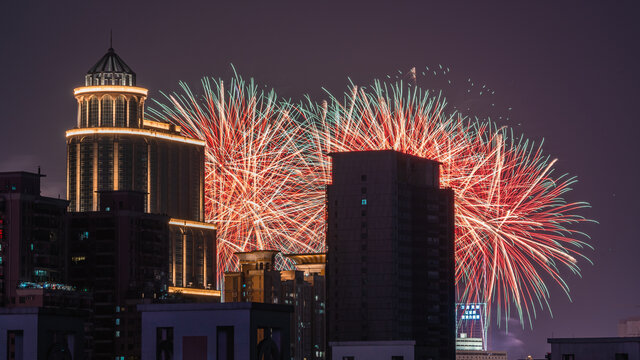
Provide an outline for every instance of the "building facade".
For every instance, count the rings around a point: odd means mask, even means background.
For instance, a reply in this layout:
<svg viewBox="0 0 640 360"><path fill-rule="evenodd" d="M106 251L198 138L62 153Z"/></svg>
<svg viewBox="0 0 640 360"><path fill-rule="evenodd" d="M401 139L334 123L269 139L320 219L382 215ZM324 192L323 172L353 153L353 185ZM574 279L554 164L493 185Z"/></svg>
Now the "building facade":
<svg viewBox="0 0 640 360"><path fill-rule="evenodd" d="M92 339L93 359L140 358L140 314L136 309L136 305L150 302L160 297L166 292L168 285L168 268L169 218L165 215L149 214L144 212L144 192L107 191L100 193L101 211L69 213L69 283L82 291L87 291L93 293Z"/></svg>
<svg viewBox="0 0 640 360"><path fill-rule="evenodd" d="M107 53L90 69L85 77L85 86L74 89L78 107L76 127L67 131L67 194L71 212L96 211L100 208L98 192L112 190L138 191L145 193L145 212L166 214L174 218L204 222L204 141L181 136L179 126L144 119L144 103L148 93L147 89L136 86L136 75L131 69L111 48Z"/></svg>
<svg viewBox="0 0 640 360"><path fill-rule="evenodd" d="M455 256L453 192L449 189L441 189L439 182L439 163L389 150L377 151L338 153L332 153L332 182L327 188L327 323L328 341L340 343L355 341L415 341L415 359L453 359L455 355Z"/></svg>
<svg viewBox="0 0 640 360"><path fill-rule="evenodd" d="M86 359L85 346L85 318L83 314L71 310L31 307L19 307L17 308L0 308L0 358L8 360L74 359Z"/></svg>
<svg viewBox="0 0 640 360"><path fill-rule="evenodd" d="M144 119L144 103L149 90L136 86L136 74L111 48L85 75L85 86L74 89L78 107L76 128L67 131L67 194L70 212L91 212L104 208L100 203L100 193L106 191L135 191L144 194L144 212L168 215L170 228L169 247L169 278L173 287L189 287L207 289L216 289L216 253L215 226L204 222L204 141L183 136L179 126Z"/></svg>
<svg viewBox="0 0 640 360"><path fill-rule="evenodd" d="M68 201L40 196L40 186L41 174L22 172L0 173L0 306L13 306L20 305L20 298L16 293L22 283L32 282L37 283L49 282L56 283L65 281L66 264L65 259L65 217Z"/></svg>
<svg viewBox="0 0 640 360"><path fill-rule="evenodd" d="M240 264L240 272L227 272L224 276L224 302L253 302L292 305L294 310L291 319L291 329L290 350L291 358L297 360L311 360L326 359L325 336L325 254L285 254L295 265L296 269L280 271L274 269L274 261L278 251L266 250L258 250L249 252L237 253Z"/></svg>
<svg viewBox="0 0 640 360"><path fill-rule="evenodd" d="M142 316L142 360L200 360L215 359L219 360L254 359L290 359L289 346L289 330L292 307L287 305L244 302L246 303L157 304L139 306Z"/></svg>

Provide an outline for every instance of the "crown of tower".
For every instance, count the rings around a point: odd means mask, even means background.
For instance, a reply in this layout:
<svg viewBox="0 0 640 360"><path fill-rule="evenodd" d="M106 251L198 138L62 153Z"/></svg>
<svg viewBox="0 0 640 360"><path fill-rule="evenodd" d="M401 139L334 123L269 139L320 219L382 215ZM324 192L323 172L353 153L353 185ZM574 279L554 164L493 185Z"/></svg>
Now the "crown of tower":
<svg viewBox="0 0 640 360"><path fill-rule="evenodd" d="M115 52L113 48L109 48L107 53L88 71L85 77L85 86L115 85L122 86L136 86L136 74L132 70Z"/></svg>

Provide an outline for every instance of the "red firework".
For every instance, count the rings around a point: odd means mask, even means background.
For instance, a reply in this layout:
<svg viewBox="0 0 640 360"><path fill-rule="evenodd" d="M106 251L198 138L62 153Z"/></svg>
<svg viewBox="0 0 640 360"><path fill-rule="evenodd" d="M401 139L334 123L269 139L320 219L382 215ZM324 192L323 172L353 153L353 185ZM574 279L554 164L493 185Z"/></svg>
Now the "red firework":
<svg viewBox="0 0 640 360"><path fill-rule="evenodd" d="M499 129L488 122L468 121L457 112L447 113L445 100L401 83L393 85L376 82L368 89L359 89L354 86L343 102L333 97L319 106L309 105L306 114L310 131L317 140L316 156L322 159L325 169L330 169L330 161L324 154L331 152L391 149L442 162L441 186L452 188L455 193L456 233L456 280L460 302L486 302L490 310L492 302L500 309L509 317L510 305L514 305L521 322L527 317L530 323L537 304L542 308L547 307L549 294L544 278L555 281L568 294L569 290L560 273L560 264L575 273L579 272L576 257L585 257L577 251L587 244L575 238L583 233L566 227L586 220L576 212L589 205L585 203L566 203L562 197L574 182L573 178L551 176L555 161L543 155L540 146L535 146L522 138L515 138L504 128ZM331 181L327 175L323 182Z"/></svg>

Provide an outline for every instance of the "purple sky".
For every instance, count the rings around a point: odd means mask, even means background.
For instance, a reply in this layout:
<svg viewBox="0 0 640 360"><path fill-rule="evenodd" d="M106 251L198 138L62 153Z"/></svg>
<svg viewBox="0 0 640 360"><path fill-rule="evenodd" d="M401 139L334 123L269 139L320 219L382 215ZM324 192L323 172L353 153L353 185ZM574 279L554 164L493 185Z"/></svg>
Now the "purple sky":
<svg viewBox="0 0 640 360"><path fill-rule="evenodd" d="M546 337L615 336L617 320L640 314L639 244L636 232L639 198L637 155L638 151L639 49L640 22L633 2L558 2L428 1L348 2L272 1L230 6L212 5L210 1L114 1L107 2L77 1L59 2L9 1L0 12L0 170L35 170L39 164L48 176L44 183L46 195L64 195L65 130L75 125L76 105L71 89L82 84L84 73L106 52L111 27L116 51L138 74L138 85L149 88L151 98L163 91L177 90L177 81L184 80L196 87L202 75L229 77L232 62L243 76L276 89L281 96L297 98L306 92L318 100L323 96L322 87L342 93L350 76L358 85L415 66L419 68L441 64L452 69L451 77L460 84L469 77L496 90L490 101L502 110L513 106L506 119L497 121L538 142L544 137L546 153L558 158L557 172L577 175L579 179L568 199L589 201L594 208L583 213L601 224L581 227L592 236L595 251L584 251L596 264L582 263L582 279L565 272L573 303L555 286L550 286L553 319L547 310L540 312L532 330L511 322L508 336L493 327L492 348L509 350L511 360L529 355L542 356L548 349ZM426 78L419 84L429 88Z"/></svg>

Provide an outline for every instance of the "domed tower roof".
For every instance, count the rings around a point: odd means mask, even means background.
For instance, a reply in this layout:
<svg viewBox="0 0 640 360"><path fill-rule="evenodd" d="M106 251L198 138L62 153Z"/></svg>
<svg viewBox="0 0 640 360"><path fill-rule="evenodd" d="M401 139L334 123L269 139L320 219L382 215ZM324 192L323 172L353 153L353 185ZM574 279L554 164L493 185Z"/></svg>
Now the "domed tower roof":
<svg viewBox="0 0 640 360"><path fill-rule="evenodd" d="M115 85L122 86L136 86L136 74L132 70L115 52L113 48L109 48L107 53L88 71L85 77L85 86Z"/></svg>

